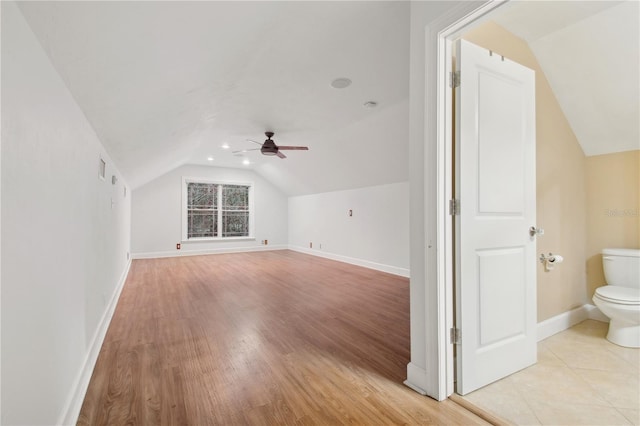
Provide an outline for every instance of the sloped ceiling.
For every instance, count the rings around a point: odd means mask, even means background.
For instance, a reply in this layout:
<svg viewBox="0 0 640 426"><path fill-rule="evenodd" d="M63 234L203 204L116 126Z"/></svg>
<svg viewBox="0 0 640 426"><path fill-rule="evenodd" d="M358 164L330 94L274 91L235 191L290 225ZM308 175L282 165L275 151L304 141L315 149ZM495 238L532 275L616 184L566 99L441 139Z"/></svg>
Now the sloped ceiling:
<svg viewBox="0 0 640 426"><path fill-rule="evenodd" d="M252 168L290 196L404 181L408 180L409 2L300 2L110 2L102 2L21 2L20 9L53 63L129 184L135 188L185 163ZM593 155L639 148L638 2L544 1L511 1L490 18L530 43L586 155ZM246 167L231 151L256 147L246 139L262 141L266 130L274 131L277 144L310 146L309 152L287 152L288 158L266 157L255 151L244 155L253 163ZM329 82L338 77L349 77L354 83L344 90L333 89ZM377 101L378 108L364 109L366 101Z"/></svg>
<svg viewBox="0 0 640 426"><path fill-rule="evenodd" d="M544 71L560 105L586 156L640 149L640 2L634 1L583 2L579 1L530 1L514 2L492 18L506 29L527 41Z"/></svg>
<svg viewBox="0 0 640 426"><path fill-rule="evenodd" d="M135 188L180 165L189 163L252 168L290 195L321 192L408 180L408 125L409 3L403 2L212 2L20 2L20 9L67 86L130 185ZM256 147L247 138L263 142L265 130L272 130L279 145L308 145L309 152L286 152L288 158L266 157L255 151L245 154L253 164L246 166L230 151ZM348 76L354 83L341 91L330 86L331 80ZM362 105L368 101L378 102L378 108L368 109ZM220 148L226 142L231 149Z"/></svg>

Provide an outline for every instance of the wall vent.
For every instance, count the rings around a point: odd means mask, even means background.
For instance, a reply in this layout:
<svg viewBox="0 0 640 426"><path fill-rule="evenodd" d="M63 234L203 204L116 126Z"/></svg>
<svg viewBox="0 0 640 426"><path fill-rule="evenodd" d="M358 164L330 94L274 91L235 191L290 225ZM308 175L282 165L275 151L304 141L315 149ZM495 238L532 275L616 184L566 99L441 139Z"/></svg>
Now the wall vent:
<svg viewBox="0 0 640 426"><path fill-rule="evenodd" d="M105 180L106 170L106 163L104 159L100 157L99 162L99 177L103 180Z"/></svg>

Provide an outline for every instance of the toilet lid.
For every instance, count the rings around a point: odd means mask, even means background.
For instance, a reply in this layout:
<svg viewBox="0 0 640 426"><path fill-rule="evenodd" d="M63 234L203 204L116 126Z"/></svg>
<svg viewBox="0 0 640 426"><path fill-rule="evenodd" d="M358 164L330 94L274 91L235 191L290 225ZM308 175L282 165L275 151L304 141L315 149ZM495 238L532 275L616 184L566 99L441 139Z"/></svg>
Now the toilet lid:
<svg viewBox="0 0 640 426"><path fill-rule="evenodd" d="M604 286L596 289L596 294L603 299L622 304L629 304L633 305L640 304L640 289L609 285Z"/></svg>

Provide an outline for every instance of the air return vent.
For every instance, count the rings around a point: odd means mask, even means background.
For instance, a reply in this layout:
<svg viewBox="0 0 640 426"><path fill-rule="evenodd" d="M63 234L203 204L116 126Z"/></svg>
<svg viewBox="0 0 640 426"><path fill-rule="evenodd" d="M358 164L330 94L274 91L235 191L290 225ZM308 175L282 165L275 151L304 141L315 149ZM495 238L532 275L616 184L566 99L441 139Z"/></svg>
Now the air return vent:
<svg viewBox="0 0 640 426"><path fill-rule="evenodd" d="M106 163L103 158L100 158L99 161L99 177L103 180L105 180L106 167Z"/></svg>

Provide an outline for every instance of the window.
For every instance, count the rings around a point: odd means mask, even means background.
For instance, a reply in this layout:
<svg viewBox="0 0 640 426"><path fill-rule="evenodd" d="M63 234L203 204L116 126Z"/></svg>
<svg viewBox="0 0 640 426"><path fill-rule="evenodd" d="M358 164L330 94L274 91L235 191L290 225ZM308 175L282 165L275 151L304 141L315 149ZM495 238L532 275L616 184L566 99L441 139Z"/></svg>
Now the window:
<svg viewBox="0 0 640 426"><path fill-rule="evenodd" d="M249 235L249 187L240 185L220 185L222 196L222 228L221 226L222 237L240 237Z"/></svg>
<svg viewBox="0 0 640 426"><path fill-rule="evenodd" d="M251 238L253 233L252 226L253 221L252 210L252 184L209 182L196 179L188 179L184 178L184 191L183 202L184 206L183 233L183 240L204 240L242 238Z"/></svg>
<svg viewBox="0 0 640 426"><path fill-rule="evenodd" d="M188 199L187 212L188 224L187 239L195 238L214 237L218 237L218 193L219 185L203 183L189 182L187 186Z"/></svg>

